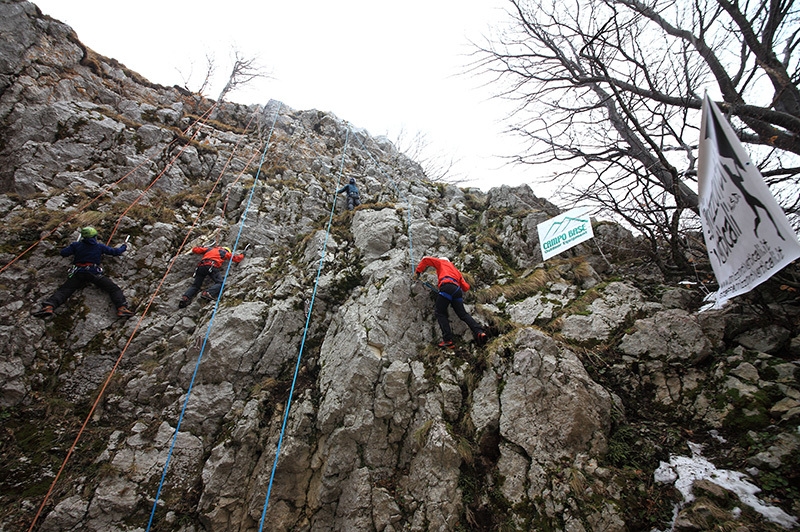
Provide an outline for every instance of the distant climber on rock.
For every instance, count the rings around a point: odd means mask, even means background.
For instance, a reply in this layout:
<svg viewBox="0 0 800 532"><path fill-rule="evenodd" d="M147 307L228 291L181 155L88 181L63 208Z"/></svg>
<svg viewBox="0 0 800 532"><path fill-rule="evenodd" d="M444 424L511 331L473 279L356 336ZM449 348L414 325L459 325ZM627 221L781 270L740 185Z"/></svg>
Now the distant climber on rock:
<svg viewBox="0 0 800 532"><path fill-rule="evenodd" d="M192 253L203 255L196 268L193 276L194 280L191 286L184 292L179 303L179 308L183 308L189 305L194 297L201 289L205 279L209 277L213 283L207 290L201 293L201 298L210 301L217 300L223 282L222 267L226 260L231 260L235 263L241 262L245 257L243 253L233 254L229 247L203 247L197 246L192 248Z"/></svg>
<svg viewBox="0 0 800 532"><path fill-rule="evenodd" d="M357 206L361 204L359 191L355 183L355 179L351 177L349 180L349 183L337 191L337 193L346 193L347 201L347 210L353 210Z"/></svg>
<svg viewBox="0 0 800 532"><path fill-rule="evenodd" d="M448 349L454 349L453 336L448 315L448 307L452 306L457 316L469 326L478 345L484 345L487 340L487 336L480 325L467 313L463 303L463 293L469 290L470 286L466 281L460 271L445 257L435 258L426 256L420 261L415 270L415 278L419 279L420 275L429 267L435 268L438 279L438 294L435 305L435 315L443 336L442 340L437 346Z"/></svg>
<svg viewBox="0 0 800 532"><path fill-rule="evenodd" d="M108 293L117 310L117 316L126 318L135 314L128 308L128 304L122 290L112 280L105 276L100 265L102 255L120 256L127 250L127 244L123 244L116 249L96 241L97 231L94 227L85 227L80 230L81 238L77 241L62 249L60 253L63 257L73 256L73 265L65 282L49 297L43 301L40 309L32 313L35 316L45 318L53 315L55 309L65 302L74 292L92 284Z"/></svg>

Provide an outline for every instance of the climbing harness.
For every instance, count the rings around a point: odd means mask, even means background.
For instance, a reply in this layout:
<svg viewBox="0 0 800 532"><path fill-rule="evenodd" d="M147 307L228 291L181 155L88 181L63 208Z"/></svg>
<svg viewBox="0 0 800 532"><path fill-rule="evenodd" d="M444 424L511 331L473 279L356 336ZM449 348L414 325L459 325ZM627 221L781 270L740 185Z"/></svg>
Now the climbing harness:
<svg viewBox="0 0 800 532"><path fill-rule="evenodd" d="M462 302L463 300L463 291L458 280L450 276L445 276L440 280L442 281L438 290L437 291L439 295L450 301ZM441 286L445 284L450 284L456 286L457 290L452 294L441 290ZM457 294L462 294L462 296L458 297L457 298Z"/></svg>
<svg viewBox="0 0 800 532"><path fill-rule="evenodd" d="M461 302L463 301L463 290L458 286L457 289L452 295L442 290L438 290L438 295L441 296L450 301ZM457 297L458 294L462 294L462 297ZM449 284L451 283L446 283Z"/></svg>
<svg viewBox="0 0 800 532"><path fill-rule="evenodd" d="M313 289L302 338L287 402L284 412L283 420L268 485L267 491L259 524L259 532L263 531L266 514L281 450L295 387L305 344L318 285L325 259L328 238L330 234L338 195L336 192L339 188L344 167L344 161L347 150L350 134L349 123L345 139L336 186L333 190L333 200L326 232Z"/></svg>
<svg viewBox="0 0 800 532"><path fill-rule="evenodd" d="M201 263L196 267L192 277L195 278L200 274L206 275L211 273L214 267L214 265L209 262L203 264L202 260Z"/></svg>
<svg viewBox="0 0 800 532"><path fill-rule="evenodd" d="M83 273L87 273L98 276L103 274L103 269L99 264L91 263L77 263L72 265L68 273L68 277L72 277L74 273L80 272Z"/></svg>

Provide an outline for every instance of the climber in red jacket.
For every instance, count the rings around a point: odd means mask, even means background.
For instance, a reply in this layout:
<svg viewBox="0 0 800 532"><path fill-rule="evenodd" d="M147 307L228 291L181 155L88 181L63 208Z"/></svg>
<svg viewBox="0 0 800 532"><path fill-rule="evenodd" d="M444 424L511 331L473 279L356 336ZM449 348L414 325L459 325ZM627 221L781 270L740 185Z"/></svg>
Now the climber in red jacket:
<svg viewBox="0 0 800 532"><path fill-rule="evenodd" d="M470 287L459 270L446 258L424 257L415 268L415 275L418 280L420 274L430 267L435 268L438 279L438 295L435 305L435 315L443 336L443 340L438 345L443 348L451 349L455 348L453 337L448 315L448 307L452 306L457 316L469 326L477 343L481 345L485 344L487 337L480 325L467 313L463 303L463 292L469 291Z"/></svg>
<svg viewBox="0 0 800 532"><path fill-rule="evenodd" d="M193 283L181 297L179 304L179 308L183 308L189 305L194 296L201 290L204 281L206 277L210 277L213 283L207 290L201 293L201 298L212 301L217 299L223 282L223 276L221 272L224 261L231 259L235 264L241 262L244 258L244 253L233 254L230 248L226 247L203 247L197 246L192 249L193 253L203 255L195 270Z"/></svg>

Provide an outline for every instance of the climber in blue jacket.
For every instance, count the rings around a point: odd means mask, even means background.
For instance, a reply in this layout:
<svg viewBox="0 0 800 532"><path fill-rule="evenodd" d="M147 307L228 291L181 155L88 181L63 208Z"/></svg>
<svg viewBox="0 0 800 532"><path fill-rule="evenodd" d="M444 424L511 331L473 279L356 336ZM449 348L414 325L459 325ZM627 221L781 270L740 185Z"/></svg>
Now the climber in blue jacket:
<svg viewBox="0 0 800 532"><path fill-rule="evenodd" d="M53 315L55 309L66 301L74 292L83 288L89 284L93 284L108 293L117 310L117 316L125 318L135 315L128 307L127 301L121 289L112 280L105 276L100 264L103 255L119 256L127 250L126 244L113 248L99 242L95 238L98 233L94 227L85 227L80 230L81 239L62 249L59 253L64 257L73 256L73 266L67 279L50 297L43 301L40 310L31 313L35 316L45 318Z"/></svg>
<svg viewBox="0 0 800 532"><path fill-rule="evenodd" d="M355 183L355 179L351 177L349 180L349 183L337 191L337 194L340 193L346 192L347 198L347 206L348 210L353 210L357 206L361 205L359 191Z"/></svg>

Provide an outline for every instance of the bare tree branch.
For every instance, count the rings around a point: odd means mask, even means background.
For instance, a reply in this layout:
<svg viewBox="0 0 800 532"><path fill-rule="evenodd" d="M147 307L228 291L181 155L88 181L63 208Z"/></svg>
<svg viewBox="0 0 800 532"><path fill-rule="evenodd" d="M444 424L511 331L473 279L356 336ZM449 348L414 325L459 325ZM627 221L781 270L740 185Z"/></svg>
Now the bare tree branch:
<svg viewBox="0 0 800 532"><path fill-rule="evenodd" d="M245 58L238 50L234 50L234 61L230 75L226 84L221 91L217 99L218 102L222 102L227 94L256 79L271 77L263 69L262 67L258 66L256 58Z"/></svg>
<svg viewBox="0 0 800 532"><path fill-rule="evenodd" d="M215 61L213 55L206 54L206 65L204 78L199 88L195 90L190 87L191 78L193 73L193 64L188 75L185 75L183 71L177 69L183 81L183 88L189 92L203 97L205 92L210 84L215 70Z"/></svg>
<svg viewBox="0 0 800 532"><path fill-rule="evenodd" d="M800 98L799 14L791 0L753 0L743 3L736 0L509 0L512 25L479 48L473 70L489 75L498 95L518 103L508 129L528 140L529 149L516 157L517 163L560 166L556 174L572 200L580 198L621 217L657 242L667 242L674 265L681 264L682 238L679 233L683 224L695 225L697 154L701 104L704 91L717 91L723 99L720 103L743 142L751 144L751 156L787 209L797 209L800 186Z"/></svg>
<svg viewBox="0 0 800 532"><path fill-rule="evenodd" d="M410 137L405 130L401 129L396 136L394 143L398 150L419 164L428 178L434 181L444 181L452 183L457 183L463 181L465 177L454 175L453 169L458 161L451 156L441 153L431 153L431 145L424 133L418 132Z"/></svg>

